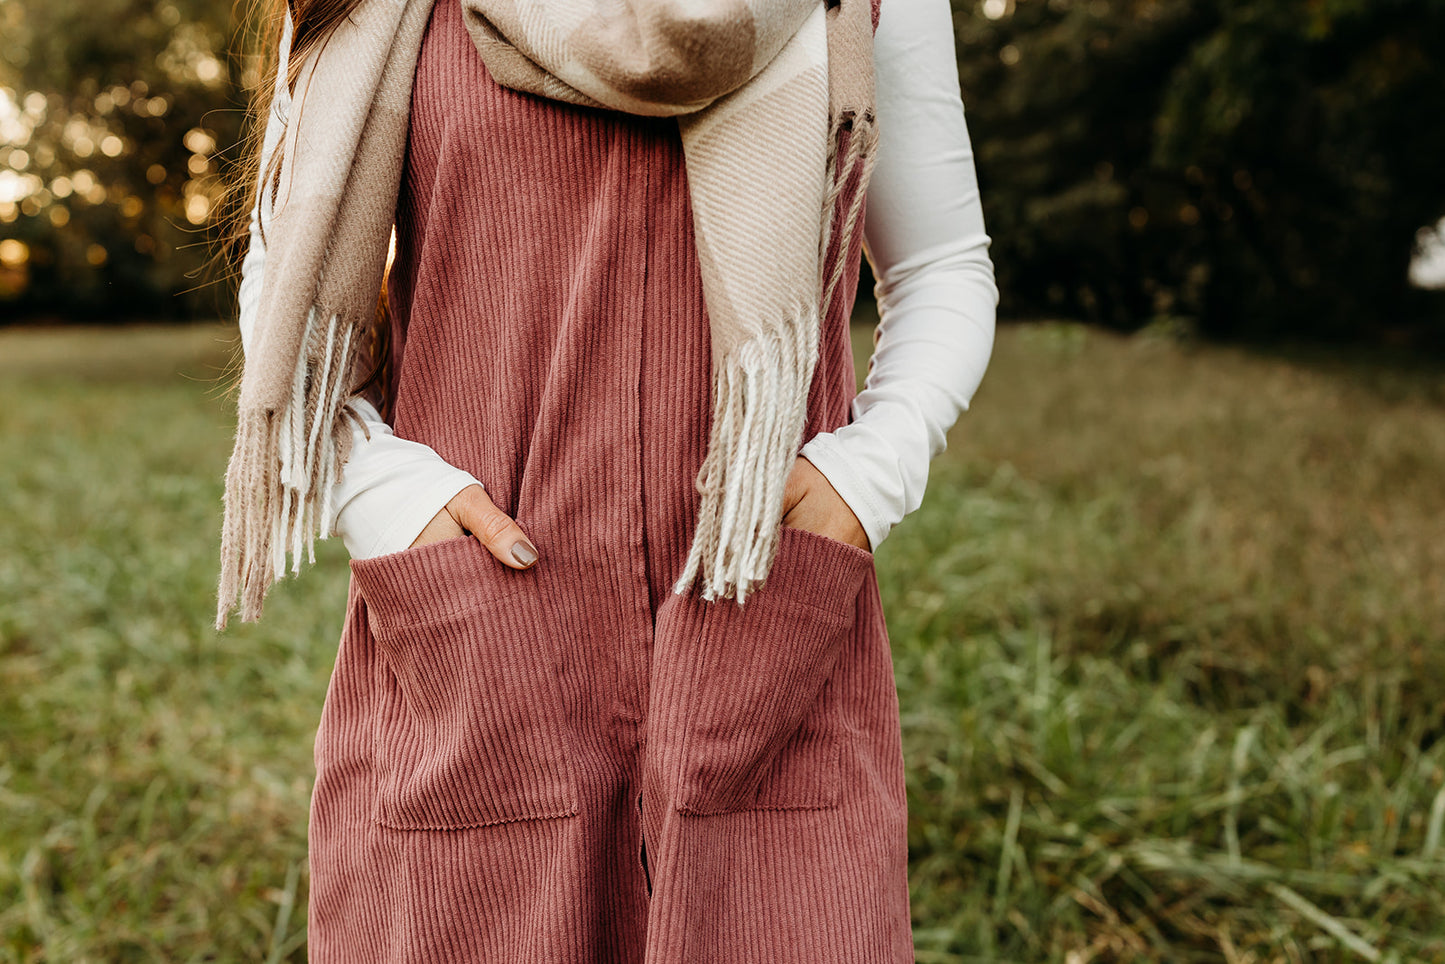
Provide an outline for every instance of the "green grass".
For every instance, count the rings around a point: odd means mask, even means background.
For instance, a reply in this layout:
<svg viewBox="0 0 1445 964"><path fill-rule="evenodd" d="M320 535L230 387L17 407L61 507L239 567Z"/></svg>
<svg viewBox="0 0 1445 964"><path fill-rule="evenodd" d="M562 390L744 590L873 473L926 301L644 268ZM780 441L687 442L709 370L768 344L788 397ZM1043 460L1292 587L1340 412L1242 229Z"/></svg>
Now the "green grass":
<svg viewBox="0 0 1445 964"><path fill-rule="evenodd" d="M1141 336L1126 340L1066 324L1002 330L986 383L935 465L927 502L878 552L903 708L911 813L911 866L918 961L1445 961L1445 382L1440 371L1339 358L1267 358ZM262 623L211 632L221 472L228 452L231 408L221 386L234 350L223 327L0 333L0 800L0 961L304 960L305 830L314 732L339 632L347 576L342 546L323 542L317 566L274 591Z"/></svg>

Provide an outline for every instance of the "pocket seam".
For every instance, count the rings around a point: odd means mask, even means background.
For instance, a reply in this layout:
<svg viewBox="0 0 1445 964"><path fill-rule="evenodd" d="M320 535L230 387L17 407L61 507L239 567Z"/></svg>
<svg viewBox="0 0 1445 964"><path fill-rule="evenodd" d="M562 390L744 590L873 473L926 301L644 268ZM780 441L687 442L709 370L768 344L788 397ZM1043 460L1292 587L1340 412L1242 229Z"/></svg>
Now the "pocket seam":
<svg viewBox="0 0 1445 964"><path fill-rule="evenodd" d="M467 617L480 615L493 609L497 605L519 595L523 587L517 587L497 596L492 596L483 602L461 606L431 615L424 616L405 622L378 621L385 630L385 638L390 643L398 635L416 629L443 626L450 623L454 623ZM379 638L384 634L377 634Z"/></svg>
<svg viewBox="0 0 1445 964"><path fill-rule="evenodd" d="M780 522L780 528L793 530L815 538L833 546L841 547L857 554L862 554L870 562L875 558L875 554L871 551L836 538L804 528Z"/></svg>
<svg viewBox="0 0 1445 964"><path fill-rule="evenodd" d="M507 824L567 818L578 815L578 808L575 804L566 809L555 812L498 817L494 820L474 821L462 823L432 825L419 823L399 824L381 817L379 805L373 816L373 822L389 830L400 833L423 832L443 832L476 829Z"/></svg>
<svg viewBox="0 0 1445 964"><path fill-rule="evenodd" d="M388 808L393 812L404 811L394 784L399 778L403 784L408 776L416 772L416 767L407 765L397 760L398 747L394 743L390 745L384 735L389 733L393 741L399 738L397 724L386 725L377 709L373 707L371 731L373 743L373 773L376 780L370 819L375 824L397 833L458 831L540 820L559 819L576 815L579 811L575 768L571 759L564 754L557 758L556 765L563 780L563 806L539 812L502 813L490 818L436 822L397 820L387 816ZM552 686L538 696L552 707L557 715L557 725L564 725L565 709ZM378 658L391 663L394 658L392 643L378 640ZM396 697L409 714L414 711L406 690L402 687ZM394 640L405 648L406 640ZM394 665L388 671L397 676ZM552 750L560 750L560 743Z"/></svg>
<svg viewBox="0 0 1445 964"><path fill-rule="evenodd" d="M407 594L399 591L409 573L397 571L399 567L413 567L433 578L434 584L452 580L457 569L469 564L468 556L458 560L449 558L453 550L467 548L464 541L476 542L471 535L463 535L379 556L350 560L350 570L359 581L362 596L367 599L369 622L382 631L373 634L390 638L412 629L437 625L469 615L477 615L521 593L532 584L523 574L508 570L493 574L505 579L516 576L516 583L499 587L488 585L486 597L478 599L471 595L444 609L424 608L410 616L404 615L409 606L394 599ZM380 590L384 598L379 602L368 597L367 587ZM506 568L477 543L477 550L498 567ZM478 588L475 580L467 580L471 587Z"/></svg>
<svg viewBox="0 0 1445 964"><path fill-rule="evenodd" d="M841 804L841 778L844 735L838 710L835 680L839 661L836 656L814 704L807 708L767 762L761 764L768 772L762 776L749 800L733 803L719 802L714 794L702 791L692 780L693 762L684 763L685 782L678 787L674 810L686 816L718 816L752 812L836 810ZM833 637L828 646L837 650L856 627L857 592L840 592L831 608L797 591L797 573L837 564L839 580L861 592L872 566L873 554L856 546L804 529L788 526L794 530L792 550L797 554L778 575L790 581L766 598L767 581L750 603L776 614L795 613L797 618L819 620ZM801 786L787 790L790 765L804 765L810 758L815 764L813 776L820 779L823 792ZM693 734L710 722L694 711L686 715L684 760L694 760ZM686 649L696 654L705 644L710 620L719 615L705 608ZM818 745L812 753L801 753L791 745L810 725ZM708 608L724 601L697 604ZM739 617L747 612L747 604L740 608ZM788 800L789 793L797 797L796 803Z"/></svg>
<svg viewBox="0 0 1445 964"><path fill-rule="evenodd" d="M419 545L413 545L386 553L360 557L352 557L349 561L353 566L368 567L378 567L392 560L397 560L415 553L420 553L452 543L458 543L462 540L475 537L464 534Z"/></svg>
<svg viewBox="0 0 1445 964"><path fill-rule="evenodd" d="M822 732L822 738L826 745L827 761L824 765L824 775L834 777L828 783L828 796L824 802L751 802L745 806L715 809L699 809L689 801L680 800L674 809L681 815L689 817L702 817L725 816L758 812L832 811L840 808L842 802L840 781L842 770L843 730L837 719L828 719ZM795 731L783 744L774 758L775 762L787 748L792 739L801 731L806 720L806 715ZM769 789L766 783L760 783L757 792L760 797Z"/></svg>
<svg viewBox="0 0 1445 964"><path fill-rule="evenodd" d="M801 609L810 610L835 620L846 615L846 610L831 609L817 603L801 598L779 598L771 601L772 607L777 610L790 609ZM746 604L738 607L734 599L719 599L705 605L731 604L741 610L746 610Z"/></svg>
<svg viewBox="0 0 1445 964"><path fill-rule="evenodd" d="M527 590L540 591L535 575L496 585L476 567L495 561L478 545L479 552L469 552L463 536L353 563L353 573L374 589L380 608L361 594L378 662L393 676L394 693L378 675L371 724L375 786L371 823L397 833L462 830L575 816L580 810L576 768L566 749L566 705L556 681L544 675L523 686L538 721L513 743L513 748L467 778L424 778L416 784L432 751L415 758L409 750L425 732L414 727L443 723L460 713L412 692L402 675L426 674L441 652L425 641L433 636L458 639L472 635L474 625L523 620L534 606L525 600ZM452 752L470 753L479 743L503 732L492 725L458 717L455 722L466 729ZM518 760L550 758L549 775L537 783L505 784L525 770L514 770ZM489 689L492 676L485 672L459 678L460 696ZM437 791L433 803L421 803L413 791L426 785ZM436 606L454 591L459 600L442 609ZM408 592L415 579L430 584L419 593ZM520 602L523 610L508 616L502 607ZM496 789L506 784L515 788L497 795Z"/></svg>

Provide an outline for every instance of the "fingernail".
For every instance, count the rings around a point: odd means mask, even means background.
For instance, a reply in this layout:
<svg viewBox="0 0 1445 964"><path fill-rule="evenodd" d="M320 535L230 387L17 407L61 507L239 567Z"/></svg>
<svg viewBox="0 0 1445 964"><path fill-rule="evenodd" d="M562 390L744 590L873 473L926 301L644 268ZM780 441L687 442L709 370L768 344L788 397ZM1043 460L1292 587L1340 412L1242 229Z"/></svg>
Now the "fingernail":
<svg viewBox="0 0 1445 964"><path fill-rule="evenodd" d="M531 565L536 562L538 556L534 547L524 541L518 541L512 546L511 551L512 558L521 566L526 567Z"/></svg>

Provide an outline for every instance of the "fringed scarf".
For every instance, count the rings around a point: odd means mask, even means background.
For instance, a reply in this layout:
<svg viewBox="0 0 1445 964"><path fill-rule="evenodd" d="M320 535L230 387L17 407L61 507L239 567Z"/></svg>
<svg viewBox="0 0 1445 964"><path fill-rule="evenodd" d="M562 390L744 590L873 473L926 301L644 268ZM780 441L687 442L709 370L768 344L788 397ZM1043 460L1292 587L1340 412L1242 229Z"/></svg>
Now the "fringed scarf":
<svg viewBox="0 0 1445 964"><path fill-rule="evenodd" d="M476 47L493 78L502 86L576 104L679 119L711 338L713 375L711 437L697 485L701 498L697 528L676 592L700 582L704 598L745 597L766 576L776 552L784 487L800 444L823 318L841 279L876 146L872 56L873 3L864 0L460 0ZM313 553L315 533L329 533L334 520L329 495L349 452L349 387L355 384L379 294L406 144L412 77L433 0L363 0L300 72L285 135L276 204L266 226L267 258L252 344L241 379L236 440L227 473L217 629L238 604L242 620L258 619L268 586Z"/></svg>

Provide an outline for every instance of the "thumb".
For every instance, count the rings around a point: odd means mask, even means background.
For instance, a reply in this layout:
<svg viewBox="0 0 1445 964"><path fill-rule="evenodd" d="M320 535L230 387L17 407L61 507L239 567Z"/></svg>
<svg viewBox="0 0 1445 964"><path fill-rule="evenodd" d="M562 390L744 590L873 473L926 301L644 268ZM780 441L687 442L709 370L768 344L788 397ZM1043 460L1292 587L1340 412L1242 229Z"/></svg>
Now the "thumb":
<svg viewBox="0 0 1445 964"><path fill-rule="evenodd" d="M530 568L538 559L537 551L518 524L498 508L480 485L470 485L447 502L446 509L461 527L478 539L498 561L514 569Z"/></svg>

